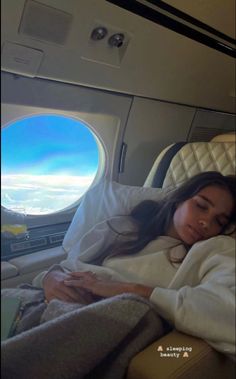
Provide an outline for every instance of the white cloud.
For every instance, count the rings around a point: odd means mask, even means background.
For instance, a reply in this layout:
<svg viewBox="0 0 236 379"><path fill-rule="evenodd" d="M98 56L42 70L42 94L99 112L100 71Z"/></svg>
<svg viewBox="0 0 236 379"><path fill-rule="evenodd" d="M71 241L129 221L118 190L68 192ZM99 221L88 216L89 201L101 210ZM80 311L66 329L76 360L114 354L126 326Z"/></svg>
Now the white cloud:
<svg viewBox="0 0 236 379"><path fill-rule="evenodd" d="M92 182L94 178L95 173L94 175L81 176L63 175L65 176L57 175L2 175L2 186L4 187L13 188L17 187L18 188L28 189L45 188L56 188L60 187L65 188L73 186L78 187L85 187L89 186Z"/></svg>
<svg viewBox="0 0 236 379"><path fill-rule="evenodd" d="M81 176L63 175L58 176L54 175L2 175L2 205L9 209L22 209L29 214L45 214L54 212L64 208L72 204L81 197L92 183L95 175L95 172L94 175Z"/></svg>

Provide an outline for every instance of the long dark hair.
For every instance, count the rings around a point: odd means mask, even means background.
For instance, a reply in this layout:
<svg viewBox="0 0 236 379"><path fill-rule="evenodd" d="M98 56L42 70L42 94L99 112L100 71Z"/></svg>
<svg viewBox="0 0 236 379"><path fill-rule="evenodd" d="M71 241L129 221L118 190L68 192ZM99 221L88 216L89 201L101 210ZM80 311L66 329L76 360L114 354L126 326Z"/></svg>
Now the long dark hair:
<svg viewBox="0 0 236 379"><path fill-rule="evenodd" d="M109 256L113 256L127 254L134 254L140 251L151 241L162 235L165 235L171 224L173 219L173 216L179 204L191 198L204 188L208 186L219 186L228 190L231 194L235 202L233 211L230 216L228 224L236 221L236 175L223 176L221 173L213 171L201 173L191 178L164 198L158 201L146 200L134 207L130 214L131 218L135 221L138 231L124 234L130 236L130 240L121 242L118 241L107 249L106 250ZM223 233L227 226L223 227L221 233Z"/></svg>

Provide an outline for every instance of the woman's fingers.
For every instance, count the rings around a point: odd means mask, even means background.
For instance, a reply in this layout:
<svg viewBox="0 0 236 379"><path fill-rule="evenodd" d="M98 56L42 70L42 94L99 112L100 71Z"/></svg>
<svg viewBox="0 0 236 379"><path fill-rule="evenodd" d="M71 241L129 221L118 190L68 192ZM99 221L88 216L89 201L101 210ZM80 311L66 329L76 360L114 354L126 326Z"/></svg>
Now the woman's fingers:
<svg viewBox="0 0 236 379"><path fill-rule="evenodd" d="M63 294L64 294L73 301L78 302L80 300L80 296L76 290L76 289L68 287L70 288L68 288L65 284L63 287Z"/></svg>
<svg viewBox="0 0 236 379"><path fill-rule="evenodd" d="M79 297L78 298L78 294L76 294L76 292L73 288L69 288L63 284L63 288L61 285L61 288L56 291L55 292L55 297L60 300L70 302L77 302Z"/></svg>
<svg viewBox="0 0 236 379"><path fill-rule="evenodd" d="M55 289L54 294L53 298L54 297L55 297L60 300L70 302L81 302L81 294L74 288L66 286L63 282Z"/></svg>
<svg viewBox="0 0 236 379"><path fill-rule="evenodd" d="M69 302L85 303L89 303L93 302L90 291L82 288L75 288L65 285L64 280L73 278L68 274L58 271L53 271L49 273L44 281L44 291L46 300L49 301L56 298L56 299ZM87 273L83 277L91 280L92 276ZM73 277L78 281L80 279L77 277Z"/></svg>
<svg viewBox="0 0 236 379"><path fill-rule="evenodd" d="M129 292L130 292L131 286L131 285L127 283L119 282L108 280L101 280L103 279L98 280L89 278L77 278L75 279L70 279L72 280L65 279L64 282L66 285L74 287L81 287L92 292L93 294L104 297L109 297L117 295L122 293Z"/></svg>
<svg viewBox="0 0 236 379"><path fill-rule="evenodd" d="M54 291L54 293L50 295L47 299L49 301L54 300L52 299L56 299L67 302L73 302L74 304L75 300L69 295L68 294L68 293L62 291L62 290L61 290Z"/></svg>
<svg viewBox="0 0 236 379"><path fill-rule="evenodd" d="M77 280L69 279L64 280L64 284L69 287L83 288L85 286L85 282L82 278L80 279L75 279Z"/></svg>
<svg viewBox="0 0 236 379"><path fill-rule="evenodd" d="M72 303L73 303L77 302L72 298L66 294L62 292L60 292L56 298L59 300Z"/></svg>
<svg viewBox="0 0 236 379"><path fill-rule="evenodd" d="M85 271L83 272L72 272L69 274L70 276L79 278L84 277L89 277L96 278L96 274L94 272L90 271Z"/></svg>
<svg viewBox="0 0 236 379"><path fill-rule="evenodd" d="M81 288L86 288L88 290L92 290L93 285L94 284L88 281L89 280L85 280L82 278L78 279L74 279L76 280L70 279L68 279L64 280L64 284L70 288L70 287Z"/></svg>

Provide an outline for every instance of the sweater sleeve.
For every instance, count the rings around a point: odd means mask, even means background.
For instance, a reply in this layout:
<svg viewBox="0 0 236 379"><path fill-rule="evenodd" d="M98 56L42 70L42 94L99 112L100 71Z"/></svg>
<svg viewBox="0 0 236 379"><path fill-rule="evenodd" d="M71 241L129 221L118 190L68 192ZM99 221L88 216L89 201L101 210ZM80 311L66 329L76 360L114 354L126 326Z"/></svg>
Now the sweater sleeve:
<svg viewBox="0 0 236 379"><path fill-rule="evenodd" d="M159 314L170 322L176 329L188 334L204 339L214 348L226 354L235 354L235 279L233 251L230 249L225 255L218 254L208 257L201 268L201 275L200 282L195 285L185 285L178 289L173 289L155 288L152 293L150 299L157 308Z"/></svg>
<svg viewBox="0 0 236 379"><path fill-rule="evenodd" d="M86 263L92 263L95 261L100 259L103 252L119 237L119 233L123 233L123 231L131 231L135 228L133 224L129 217L122 216L120 217L115 217L104 221L97 224L92 228L83 236L79 240L72 248L68 254L67 258L60 263L49 268L49 270L39 273L33 280L33 285L39 287L43 287L43 280L47 273L54 270L59 270L64 272L73 271L79 271L84 267Z"/></svg>

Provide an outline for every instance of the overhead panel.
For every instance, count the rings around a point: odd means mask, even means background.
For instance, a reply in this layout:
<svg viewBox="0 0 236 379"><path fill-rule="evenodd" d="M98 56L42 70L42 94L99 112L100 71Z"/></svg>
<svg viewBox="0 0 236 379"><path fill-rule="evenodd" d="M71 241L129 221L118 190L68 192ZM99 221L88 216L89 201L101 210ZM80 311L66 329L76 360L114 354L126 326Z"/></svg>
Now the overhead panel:
<svg viewBox="0 0 236 379"><path fill-rule="evenodd" d="M20 25L19 29L19 33L39 40L56 43L57 44L65 44L70 28L73 18L72 14L63 11L32 0L28 0L26 3Z"/></svg>
<svg viewBox="0 0 236 379"><path fill-rule="evenodd" d="M236 40L197 19L178 9L160 0L105 0L155 23L163 26L200 43L232 57L236 57Z"/></svg>
<svg viewBox="0 0 236 379"><path fill-rule="evenodd" d="M20 74L30 77L35 77L37 74L44 55L44 52L41 50L32 48L18 44L13 43L9 42L5 42L2 47L1 58L2 58L1 65L2 70L5 70L13 73Z"/></svg>
<svg viewBox="0 0 236 379"><path fill-rule="evenodd" d="M107 0L67 0L2 0L2 70L28 76L85 86L154 99L229 112L235 112L235 58L168 28L127 10ZM158 8L162 18L169 18L216 40L224 45L234 46L224 38L228 30L232 30L235 9L232 5L232 0L206 0L166 0L166 4L178 7L183 12L221 33L214 37L212 29L204 30L200 28L200 24L194 26L185 18L184 20L165 9ZM93 40L92 32L99 26L107 28L107 34L103 39ZM32 58L24 60L21 53L26 48L29 54L40 56L35 67L31 68ZM110 44L111 39L118 34L123 35L123 43L116 45ZM214 10L218 21L222 10L222 22L212 23L212 15L207 12ZM140 0L142 6L151 6L154 11L158 2L152 3ZM138 0L126 0L125 4L137 4ZM227 33L233 39L234 33ZM214 2L218 6L213 8Z"/></svg>

